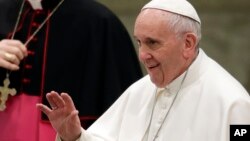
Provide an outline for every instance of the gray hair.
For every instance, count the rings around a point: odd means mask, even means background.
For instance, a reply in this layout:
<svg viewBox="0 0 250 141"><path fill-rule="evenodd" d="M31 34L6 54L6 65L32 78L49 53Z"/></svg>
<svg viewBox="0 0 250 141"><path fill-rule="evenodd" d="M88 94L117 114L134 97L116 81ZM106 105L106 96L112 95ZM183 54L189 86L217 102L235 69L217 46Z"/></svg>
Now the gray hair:
<svg viewBox="0 0 250 141"><path fill-rule="evenodd" d="M168 24L170 29L174 29L173 30L176 34L178 38L181 38L183 34L183 33L190 32L194 33L197 37L198 41L197 42L197 47L201 39L201 24L196 21L192 19L185 16L179 15L180 14L169 13L168 18Z"/></svg>

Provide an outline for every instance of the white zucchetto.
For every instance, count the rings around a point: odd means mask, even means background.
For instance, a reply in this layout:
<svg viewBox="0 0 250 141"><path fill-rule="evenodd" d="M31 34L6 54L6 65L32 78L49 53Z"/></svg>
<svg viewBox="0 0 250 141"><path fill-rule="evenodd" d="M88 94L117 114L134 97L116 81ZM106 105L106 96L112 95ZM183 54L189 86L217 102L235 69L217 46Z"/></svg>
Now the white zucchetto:
<svg viewBox="0 0 250 141"><path fill-rule="evenodd" d="M158 9L167 11L178 14L188 17L196 21L201 24L201 23L200 19L194 7L186 0L152 0L143 7L142 10L147 9Z"/></svg>

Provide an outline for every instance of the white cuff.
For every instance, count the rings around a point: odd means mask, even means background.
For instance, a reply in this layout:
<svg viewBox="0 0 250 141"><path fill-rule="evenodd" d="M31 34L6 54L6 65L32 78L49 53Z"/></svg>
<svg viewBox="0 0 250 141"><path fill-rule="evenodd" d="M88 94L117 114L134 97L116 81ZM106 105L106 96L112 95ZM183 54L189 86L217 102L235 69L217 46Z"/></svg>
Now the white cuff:
<svg viewBox="0 0 250 141"><path fill-rule="evenodd" d="M80 140L82 136L82 132L83 134L84 130L85 129L81 128L81 134L77 140L74 141L80 141ZM58 134L56 136L56 140L54 141L63 141Z"/></svg>

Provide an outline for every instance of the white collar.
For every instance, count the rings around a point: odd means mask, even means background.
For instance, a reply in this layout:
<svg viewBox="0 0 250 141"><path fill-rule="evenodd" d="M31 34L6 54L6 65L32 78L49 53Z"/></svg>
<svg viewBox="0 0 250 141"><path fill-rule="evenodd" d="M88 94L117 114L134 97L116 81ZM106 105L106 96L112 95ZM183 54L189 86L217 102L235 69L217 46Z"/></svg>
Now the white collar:
<svg viewBox="0 0 250 141"><path fill-rule="evenodd" d="M158 89L160 90L165 89L171 94L177 93L178 90L179 92L180 87L185 87L185 85L187 85L193 82L194 81L198 80L201 75L206 71L206 67L203 68L199 66L202 64L204 64L204 57L205 58L207 57L204 51L200 48L199 49L199 53L195 60L194 61L185 72L183 72L180 76L175 79L169 84L166 87ZM187 78L184 78L186 73L187 73ZM205 64L209 65L208 64L208 62L205 62ZM183 79L185 79L184 82L183 81L182 83ZM181 86L182 85L184 86Z"/></svg>
<svg viewBox="0 0 250 141"><path fill-rule="evenodd" d="M42 10L43 8L42 7L41 0L28 0L34 10Z"/></svg>

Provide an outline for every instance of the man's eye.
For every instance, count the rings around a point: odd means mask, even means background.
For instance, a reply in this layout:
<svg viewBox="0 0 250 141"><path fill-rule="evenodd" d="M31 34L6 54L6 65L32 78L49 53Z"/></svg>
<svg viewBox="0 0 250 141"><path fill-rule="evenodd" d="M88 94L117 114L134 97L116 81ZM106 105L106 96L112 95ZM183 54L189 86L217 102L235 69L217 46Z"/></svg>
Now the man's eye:
<svg viewBox="0 0 250 141"><path fill-rule="evenodd" d="M146 44L153 45L157 42L154 40L150 40L146 42L148 43Z"/></svg>

